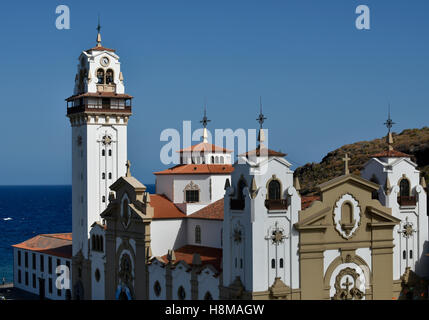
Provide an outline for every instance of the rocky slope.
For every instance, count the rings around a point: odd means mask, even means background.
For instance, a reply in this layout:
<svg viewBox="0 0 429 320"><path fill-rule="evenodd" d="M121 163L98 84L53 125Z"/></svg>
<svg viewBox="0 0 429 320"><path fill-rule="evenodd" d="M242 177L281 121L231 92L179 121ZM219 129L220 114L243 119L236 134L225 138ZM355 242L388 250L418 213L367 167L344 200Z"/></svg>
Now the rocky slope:
<svg viewBox="0 0 429 320"><path fill-rule="evenodd" d="M350 166L350 171L355 174L359 175L362 168L366 161L368 161L373 154L380 152L386 149L386 137L375 139L371 141L363 141L343 146L327 154L320 163L309 163L296 169L295 173L299 178L301 186L301 194L313 194L316 190L316 186L333 178L342 174L344 169L344 163L342 159L347 152L351 157ZM412 159L418 164L419 168L423 173L429 183L429 127L425 127L421 129L407 129L398 134L393 133L395 150L403 152L412 155Z"/></svg>

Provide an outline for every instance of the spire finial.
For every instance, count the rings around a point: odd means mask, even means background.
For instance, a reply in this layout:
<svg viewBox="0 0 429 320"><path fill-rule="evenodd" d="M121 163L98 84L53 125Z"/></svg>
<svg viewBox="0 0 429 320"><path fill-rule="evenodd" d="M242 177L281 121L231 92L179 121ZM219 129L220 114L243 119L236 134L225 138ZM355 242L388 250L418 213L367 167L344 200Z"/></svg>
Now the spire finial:
<svg viewBox="0 0 429 320"><path fill-rule="evenodd" d="M131 166L131 162L128 160L127 159L126 166L127 170L126 173L126 177L131 177L130 166Z"/></svg>
<svg viewBox="0 0 429 320"><path fill-rule="evenodd" d="M263 128L263 124L266 119L267 119L264 115L262 111L262 104L261 95L259 100L260 108L260 113L257 119L256 119L259 123L260 124L260 128L258 138L259 143L261 143L265 140Z"/></svg>
<svg viewBox="0 0 429 320"><path fill-rule="evenodd" d="M391 118L390 109L390 104L389 102L388 109L388 118L384 124L387 128L388 129L387 142L388 146L388 150L391 151L393 150L393 137L391 131L391 129L393 126L395 124Z"/></svg>
<svg viewBox="0 0 429 320"><path fill-rule="evenodd" d="M206 101L205 99L204 106L204 114L203 119L199 122L203 124L203 143L208 143L208 139L207 126L208 122L210 122L212 121L208 119L206 113Z"/></svg>
<svg viewBox="0 0 429 320"><path fill-rule="evenodd" d="M349 160L351 160L351 158L349 158L347 153L346 153L344 158L342 159L345 163L345 175L348 175L350 173L349 168Z"/></svg>
<svg viewBox="0 0 429 320"><path fill-rule="evenodd" d="M101 47L101 36L100 29L101 31L100 19L100 15L98 15L98 24L97 29L96 27L98 33L97 36L97 47Z"/></svg>

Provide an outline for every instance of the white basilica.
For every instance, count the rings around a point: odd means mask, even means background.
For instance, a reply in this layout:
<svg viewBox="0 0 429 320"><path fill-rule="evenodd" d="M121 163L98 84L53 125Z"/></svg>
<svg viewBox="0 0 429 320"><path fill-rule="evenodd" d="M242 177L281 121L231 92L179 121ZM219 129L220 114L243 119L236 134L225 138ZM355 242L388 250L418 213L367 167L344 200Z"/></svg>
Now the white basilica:
<svg viewBox="0 0 429 320"><path fill-rule="evenodd" d="M427 187L410 156L394 150L389 116L386 149L370 158L359 176L350 174L346 154L344 174L319 186L319 194L302 197L298 180L284 154L267 148L264 144L263 113L259 117L260 128L257 148L241 154L235 162L229 150L209 143L207 129L208 119L204 114L202 142L180 151L180 164L156 173L156 194L147 193L145 185L132 176L127 154L127 124L132 113L131 96L125 93L124 78L120 69L119 57L114 50L103 47L99 32L96 46L80 53L73 96L67 98L67 112L72 128L72 191L73 221L72 250L66 258L71 259L71 298L77 299L383 299L399 298L406 281L404 276L411 271L423 279L429 278L428 244ZM38 248L31 239L15 246L15 283L25 289L17 274L29 272L18 259L22 252L49 253L49 244ZM38 272L38 278L46 276Z"/></svg>

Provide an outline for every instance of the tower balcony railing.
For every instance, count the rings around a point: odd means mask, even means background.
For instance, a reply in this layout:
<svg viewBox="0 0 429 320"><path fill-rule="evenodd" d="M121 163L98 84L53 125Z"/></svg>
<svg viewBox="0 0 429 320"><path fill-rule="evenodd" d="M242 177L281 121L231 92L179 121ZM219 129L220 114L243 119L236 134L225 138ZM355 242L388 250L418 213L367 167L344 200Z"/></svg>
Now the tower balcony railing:
<svg viewBox="0 0 429 320"><path fill-rule="evenodd" d="M80 104L82 105L72 106L68 106L67 109L67 115L72 114L84 112L98 112L102 113L106 112L123 113L131 113L131 105L111 105L89 104Z"/></svg>
<svg viewBox="0 0 429 320"><path fill-rule="evenodd" d="M245 200L243 199L230 199L230 209L233 210L244 210L245 206Z"/></svg>
<svg viewBox="0 0 429 320"><path fill-rule="evenodd" d="M402 206L416 206L417 201L416 196L398 196L397 200L399 205Z"/></svg>
<svg viewBox="0 0 429 320"><path fill-rule="evenodd" d="M287 209L288 205L288 203L287 199L266 199L265 202L265 207L269 210L283 210Z"/></svg>

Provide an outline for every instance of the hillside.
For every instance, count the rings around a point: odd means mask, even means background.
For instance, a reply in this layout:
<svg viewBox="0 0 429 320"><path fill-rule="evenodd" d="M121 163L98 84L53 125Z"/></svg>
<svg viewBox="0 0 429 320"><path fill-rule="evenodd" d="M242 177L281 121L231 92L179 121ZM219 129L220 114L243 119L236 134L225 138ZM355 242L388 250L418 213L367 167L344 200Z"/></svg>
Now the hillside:
<svg viewBox="0 0 429 320"><path fill-rule="evenodd" d="M370 159L371 155L381 151L386 150L386 136L372 141L363 141L343 146L327 154L320 163L309 163L295 170L295 174L299 177L302 194L310 194L316 192L316 186L344 173L344 163L342 159L347 152L351 158L350 165L350 172L359 175L362 168L366 161ZM406 129L399 134L393 133L395 150L403 152L412 155L412 159L418 164L419 168L424 174L427 181L429 177L429 127L425 127L421 129Z"/></svg>

